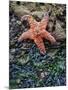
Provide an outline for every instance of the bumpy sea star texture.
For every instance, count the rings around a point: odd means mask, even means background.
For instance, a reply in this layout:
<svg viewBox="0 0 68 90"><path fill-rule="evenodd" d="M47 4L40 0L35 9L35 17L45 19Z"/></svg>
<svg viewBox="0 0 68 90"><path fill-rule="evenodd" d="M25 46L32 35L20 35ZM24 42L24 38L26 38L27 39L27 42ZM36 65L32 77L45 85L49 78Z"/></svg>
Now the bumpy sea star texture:
<svg viewBox="0 0 68 90"><path fill-rule="evenodd" d="M49 17L48 13L46 12L44 15L44 16L40 22L38 22L30 15L24 15L21 19L21 21L26 20L28 21L30 25L30 29L22 34L19 38L18 41L21 41L25 39L30 39L34 40L34 41L39 49L40 51L40 53L45 54L46 52L45 45L44 47L43 39L47 39L48 40L52 43L55 43L57 41L55 39L46 29L48 23Z"/></svg>

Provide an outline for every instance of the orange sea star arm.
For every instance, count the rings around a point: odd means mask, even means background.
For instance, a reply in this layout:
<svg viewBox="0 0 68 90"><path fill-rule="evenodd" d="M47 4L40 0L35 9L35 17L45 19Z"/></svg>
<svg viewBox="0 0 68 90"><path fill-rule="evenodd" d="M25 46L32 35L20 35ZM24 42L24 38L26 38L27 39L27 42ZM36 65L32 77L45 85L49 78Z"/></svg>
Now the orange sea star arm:
<svg viewBox="0 0 68 90"><path fill-rule="evenodd" d="M44 44L42 39L39 37L40 38L35 38L34 41L39 49L40 51L40 53L45 54L46 52Z"/></svg>
<svg viewBox="0 0 68 90"><path fill-rule="evenodd" d="M51 44L56 42L55 38L47 31L46 30L42 33L42 37L50 41L51 43Z"/></svg>
<svg viewBox="0 0 68 90"><path fill-rule="evenodd" d="M25 39L31 39L31 34L28 30L27 32L24 32L18 39L18 41L21 41Z"/></svg>
<svg viewBox="0 0 68 90"><path fill-rule="evenodd" d="M40 24L41 29L46 29L49 19L49 17L48 13L45 13L44 16L41 21Z"/></svg>

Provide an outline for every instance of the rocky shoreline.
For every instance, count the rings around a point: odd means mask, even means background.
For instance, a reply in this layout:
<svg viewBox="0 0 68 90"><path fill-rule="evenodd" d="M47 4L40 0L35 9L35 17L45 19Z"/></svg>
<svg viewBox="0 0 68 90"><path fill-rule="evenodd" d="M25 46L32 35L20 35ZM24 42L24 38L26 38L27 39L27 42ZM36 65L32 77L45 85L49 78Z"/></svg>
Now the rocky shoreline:
<svg viewBox="0 0 68 90"><path fill-rule="evenodd" d="M66 5L62 4L46 4L42 3L20 2L10 1L9 14L9 88L28 88L41 87L58 86L62 86L66 85ZM59 44L58 46L51 46L49 42L44 40L45 46L46 44L47 51L46 55L42 56L39 52L38 48L36 46L33 41L29 40L25 40L20 43L17 42L18 38L23 32L28 30L29 26L29 24L30 23L26 22L21 23L20 19L21 15L28 14L30 14L31 13L36 20L41 20L41 19L43 15L44 11L48 11L51 7L51 13L48 26L47 29L56 39Z"/></svg>

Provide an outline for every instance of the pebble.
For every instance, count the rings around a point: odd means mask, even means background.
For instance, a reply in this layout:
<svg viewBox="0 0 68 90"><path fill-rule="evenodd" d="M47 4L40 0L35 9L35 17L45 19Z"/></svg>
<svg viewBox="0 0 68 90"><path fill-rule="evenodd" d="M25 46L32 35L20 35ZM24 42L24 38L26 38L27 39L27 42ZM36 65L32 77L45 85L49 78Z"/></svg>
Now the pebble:
<svg viewBox="0 0 68 90"><path fill-rule="evenodd" d="M41 76L42 79L43 77L44 79L45 75L42 71Z"/></svg>
<svg viewBox="0 0 68 90"><path fill-rule="evenodd" d="M11 54L14 54L15 52L15 48L10 50Z"/></svg>
<svg viewBox="0 0 68 90"><path fill-rule="evenodd" d="M20 79L17 79L16 82L19 83L20 83Z"/></svg>
<svg viewBox="0 0 68 90"><path fill-rule="evenodd" d="M20 25L21 25L21 21L17 21L17 24Z"/></svg>
<svg viewBox="0 0 68 90"><path fill-rule="evenodd" d="M15 22L17 20L14 18L10 20L12 21L10 22Z"/></svg>

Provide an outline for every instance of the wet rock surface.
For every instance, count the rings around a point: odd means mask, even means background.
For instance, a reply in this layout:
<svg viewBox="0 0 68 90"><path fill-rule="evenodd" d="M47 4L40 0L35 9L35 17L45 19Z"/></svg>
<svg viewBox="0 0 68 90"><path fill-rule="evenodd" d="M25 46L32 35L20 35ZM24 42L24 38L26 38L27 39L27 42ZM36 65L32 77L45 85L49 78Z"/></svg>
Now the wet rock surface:
<svg viewBox="0 0 68 90"><path fill-rule="evenodd" d="M65 5L57 4L53 4L35 3L25 3L21 2L17 1L19 2L10 2L9 23L9 88L29 88L40 87L57 86L61 86L66 85L66 40L65 42L66 38L66 20L65 21L66 14L66 10ZM23 24L20 20L19 16L21 16L20 12L22 15L31 13L36 20L41 20L45 11L49 11L47 10L51 9L51 15L50 13L49 23L47 29L52 34L53 34L59 44L56 46L51 45L47 40L46 43L44 39L44 43L45 43L47 49L47 53L44 55L42 55L40 54L38 49L33 41L29 40L25 40L21 42L18 42L18 39L21 34L26 31L30 28L29 23L24 21ZM15 9L18 8L20 8L19 9ZM24 7L24 11L23 9ZM20 9L21 8L21 11Z"/></svg>

